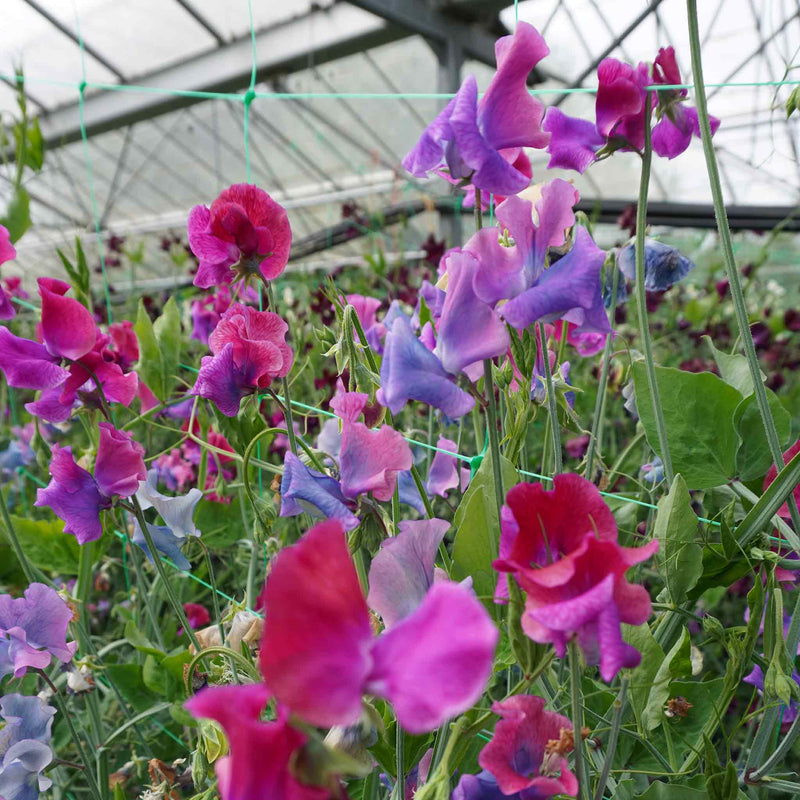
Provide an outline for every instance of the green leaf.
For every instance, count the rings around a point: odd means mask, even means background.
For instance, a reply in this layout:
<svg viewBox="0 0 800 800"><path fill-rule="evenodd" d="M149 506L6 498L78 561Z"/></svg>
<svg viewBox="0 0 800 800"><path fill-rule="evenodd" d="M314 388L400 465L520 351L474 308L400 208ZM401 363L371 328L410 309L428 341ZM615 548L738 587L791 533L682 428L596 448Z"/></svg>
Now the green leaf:
<svg viewBox="0 0 800 800"><path fill-rule="evenodd" d="M23 550L32 563L40 569L65 575L77 575L80 547L73 535L63 533L64 523L60 520L36 520L12 516L12 523ZM4 529L0 528L4 541L6 537Z"/></svg>
<svg viewBox="0 0 800 800"><path fill-rule="evenodd" d="M708 795L706 791L696 789L686 786L678 785L661 781L655 781L644 793L636 796L644 800L708 800Z"/></svg>
<svg viewBox="0 0 800 800"><path fill-rule="evenodd" d="M692 508L690 495L685 482L681 474L677 474L668 494L659 501L654 533L659 542L657 558L673 603L682 603L686 598L687 592L693 588L702 574L702 547L695 541L698 524L697 517Z"/></svg>
<svg viewBox="0 0 800 800"><path fill-rule="evenodd" d="M641 654L641 663L632 671L629 692L629 700L635 716L639 730L643 731L644 713L653 680L664 660L664 652L653 636L648 625L644 624L639 626L633 626L623 625L624 640L636 648Z"/></svg>
<svg viewBox="0 0 800 800"><path fill-rule="evenodd" d="M66 255L59 249L56 251L59 256L72 285L77 299L90 310L92 309L92 301L90 283L90 273L84 251L79 237L76 236L76 263L74 266Z"/></svg>
<svg viewBox="0 0 800 800"><path fill-rule="evenodd" d="M747 359L742 354L728 354L716 348L710 336L702 336L708 345L719 370L721 379L737 390L745 397L752 394L754 390L752 377ZM761 372L762 383L767 377Z"/></svg>
<svg viewBox="0 0 800 800"><path fill-rule="evenodd" d="M202 499L198 503L194 517L197 528L201 531L203 543L211 550L220 550L229 548L238 541L249 538L247 531L243 529L239 497L233 497L230 503L223 503Z"/></svg>
<svg viewBox="0 0 800 800"><path fill-rule="evenodd" d="M146 657L142 670L142 679L145 686L151 691L159 695L166 697L170 694L171 684L171 676L160 667L160 660L151 654Z"/></svg>
<svg viewBox="0 0 800 800"><path fill-rule="evenodd" d="M106 675L137 713L147 710L151 706L159 701L159 697L148 689L143 680L141 666L137 664L112 664L105 667Z"/></svg>
<svg viewBox="0 0 800 800"><path fill-rule="evenodd" d="M455 536L453 552L453 564L452 577L456 580L472 577L474 591L494 616L499 611L493 601L494 590L497 574L492 567L492 562L499 556L496 549L500 535L500 527L495 499L493 471L491 455L488 451L461 501L454 517ZM501 464L505 492L517 482L517 473L512 463L501 456Z"/></svg>
<svg viewBox="0 0 800 800"><path fill-rule="evenodd" d="M710 800L736 800L739 792L738 783L738 777L735 764L728 758L724 769L723 769L711 740L705 735L705 771L707 792Z"/></svg>
<svg viewBox="0 0 800 800"><path fill-rule="evenodd" d="M143 653L160 657L164 657L164 651L156 646L141 632L133 621L129 620L125 625L124 630L124 636L128 643L137 650Z"/></svg>
<svg viewBox="0 0 800 800"><path fill-rule="evenodd" d="M10 241L14 243L19 240L32 223L30 212L30 198L26 190L20 186L15 191L7 207L5 218L0 218L0 224L7 228L9 232Z"/></svg>
<svg viewBox="0 0 800 800"><path fill-rule="evenodd" d="M724 483L735 475L738 438L733 423L733 415L742 398L738 391L711 373L691 373L672 368L656 367L656 375L674 470L682 474L689 489L709 488ZM643 360L632 364L635 387L637 409L651 447L662 456Z"/></svg>
<svg viewBox="0 0 800 800"><path fill-rule="evenodd" d="M38 118L34 118L27 130L27 143L25 157L25 164L38 173L42 168L44 161L44 152L45 146L43 137L41 131Z"/></svg>
<svg viewBox="0 0 800 800"><path fill-rule="evenodd" d="M691 676L691 663L690 640L687 629L683 628L680 638L667 654L656 673L651 685L646 706L643 713L643 726L646 731L654 730L665 720L664 707L670 696L670 685L673 680Z"/></svg>
<svg viewBox="0 0 800 800"><path fill-rule="evenodd" d="M180 359L181 331L180 316L174 297L170 297L164 307L162 315L152 324L142 301L139 305L136 322L134 326L139 342L140 356L138 367L139 376L147 385L156 397L163 402L168 399L176 378Z"/></svg>
<svg viewBox="0 0 800 800"><path fill-rule="evenodd" d="M786 114L787 118L791 116L796 110L800 109L800 86L795 87L787 99L785 104Z"/></svg>
<svg viewBox="0 0 800 800"><path fill-rule="evenodd" d="M764 476L773 463L759 408L754 394L741 400L734 413L734 422L740 441L736 455L736 470L741 481L748 481ZM766 389L769 407L782 449L790 441L792 419L790 414L771 390Z"/></svg>

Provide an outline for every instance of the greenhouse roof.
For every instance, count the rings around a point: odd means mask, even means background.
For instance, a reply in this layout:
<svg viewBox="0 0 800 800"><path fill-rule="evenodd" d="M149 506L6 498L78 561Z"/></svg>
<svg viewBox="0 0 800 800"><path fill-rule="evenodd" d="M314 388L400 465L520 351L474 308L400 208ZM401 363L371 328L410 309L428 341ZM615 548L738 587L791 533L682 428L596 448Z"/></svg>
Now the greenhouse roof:
<svg viewBox="0 0 800 800"><path fill-rule="evenodd" d="M27 182L35 226L20 244L20 268L53 262L53 248L69 242L77 231L153 235L183 228L190 207L211 200L225 185L250 178L289 207L296 239L308 237L341 221L341 203L353 200L372 210L417 200L442 189L408 177L399 162L467 71L485 87L494 69L494 39L513 29L516 17L534 24L545 36L552 52L532 75L530 88L573 115L591 114L597 63L608 54L629 61L652 60L660 46L674 44L682 74L691 82L684 1L530 0L515 6L501 0L255 0L138 0L126 4L109 0L6 0L0 40L0 110L16 112L14 68L23 67L26 91L48 147L44 169ZM800 192L797 115L787 120L783 104L797 78L800 9L794 0L705 0L699 10L710 112L724 121L715 138L727 202L740 206L795 206ZM679 159L654 164L651 200L667 204L708 204L710 197L702 149L697 141ZM611 158L582 176L570 173L587 205L629 203L636 195L639 170L636 157ZM533 150L534 179L541 175L548 154ZM2 190L7 201L11 179L4 170Z"/></svg>

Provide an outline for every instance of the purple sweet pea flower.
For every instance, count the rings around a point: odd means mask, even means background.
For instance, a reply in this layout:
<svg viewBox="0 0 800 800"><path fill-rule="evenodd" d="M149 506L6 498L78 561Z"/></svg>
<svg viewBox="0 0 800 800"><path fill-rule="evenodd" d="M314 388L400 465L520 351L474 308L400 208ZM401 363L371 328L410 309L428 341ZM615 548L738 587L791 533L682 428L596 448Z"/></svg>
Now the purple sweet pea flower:
<svg viewBox="0 0 800 800"><path fill-rule="evenodd" d="M49 745L27 738L16 743L3 752L0 764L0 796L5 800L38 800L41 791L49 789L53 782L40 774L53 759L53 753Z"/></svg>
<svg viewBox="0 0 800 800"><path fill-rule="evenodd" d="M695 263L676 248L665 244L657 240L647 238L645 242L645 290L650 291L665 291L683 278L696 267ZM621 249L618 254L618 265L624 276L630 280L635 280L636 274L634 243L630 243Z"/></svg>
<svg viewBox="0 0 800 800"><path fill-rule="evenodd" d="M107 498L112 496L129 497L139 490L139 482L144 480L147 475L143 460L144 448L138 443L134 441L128 432L116 430L109 422L100 422L99 427L99 439L94 474L98 488Z"/></svg>
<svg viewBox="0 0 800 800"><path fill-rule="evenodd" d="M529 72L550 52L542 37L531 25L520 21L513 35L500 38L495 47L498 68L484 96L478 101L477 83L472 75L467 77L456 95L428 127L417 144L403 160L404 167L416 177L424 177L428 172L446 168L451 178L457 181L469 179L473 186L484 191L504 195L516 194L528 185L530 178L510 164L499 151L507 148L528 147L542 148L548 143L549 135L540 131L544 109L541 102L528 93L526 83Z"/></svg>
<svg viewBox="0 0 800 800"><path fill-rule="evenodd" d="M582 174L594 161L598 150L605 144L606 140L597 130L596 125L592 122L564 114L558 107L553 106L547 109L542 128L552 135L548 150L550 157L548 168L572 169Z"/></svg>
<svg viewBox="0 0 800 800"><path fill-rule="evenodd" d="M453 382L436 355L429 350L415 335L407 318L402 316L396 318L386 337L384 356L381 365L381 387L377 394L377 400L389 408L392 414L397 414L411 398L442 410L445 415L453 419L463 416L475 406L475 400Z"/></svg>
<svg viewBox="0 0 800 800"><path fill-rule="evenodd" d="M434 581L434 564L437 551L450 523L440 519L404 521L399 524L399 533L383 542L382 548L373 559L369 573L369 593L367 600L370 607L381 616L387 629L412 613L421 603Z"/></svg>
<svg viewBox="0 0 800 800"><path fill-rule="evenodd" d="M764 690L764 676L762 668L756 664L751 672L743 678L743 682L753 686L758 690L759 694L763 694ZM781 718L781 727L784 731L797 717L798 713L798 701L792 700L789 705L782 707L783 712ZM800 686L800 673L793 669L792 678L797 685Z"/></svg>
<svg viewBox="0 0 800 800"><path fill-rule="evenodd" d="M37 390L45 390L60 386L70 374L59 365L60 358L51 355L43 345L14 335L6 327L0 327L0 367L10 387Z"/></svg>
<svg viewBox="0 0 800 800"><path fill-rule="evenodd" d="M348 532L358 526L359 520L352 512L338 482L333 478L308 467L296 456L291 451L287 451L284 460L284 469L280 487L281 501L280 516L285 517L293 516L306 512L316 517L339 519Z"/></svg>
<svg viewBox="0 0 800 800"><path fill-rule="evenodd" d="M77 642L66 643L67 626L73 619L73 612L55 590L43 584L32 582L25 591L23 597L14 599L8 594L0 595L0 676L11 673L17 678L25 675L28 668L43 669L49 665L53 656L65 663L71 661L77 647Z"/></svg>
<svg viewBox="0 0 800 800"><path fill-rule="evenodd" d="M597 247L586 229L576 226L574 234L574 242L570 251L542 273L533 285L501 307L500 312L503 318L517 329L523 329L538 321L551 322L558 319L564 319L577 325L576 333L588 332L609 333L611 329L603 303L600 274L605 258L605 252Z"/></svg>
<svg viewBox="0 0 800 800"><path fill-rule="evenodd" d="M508 350L510 343L508 331L499 314L475 293L474 282L481 266L478 257L466 251L451 250L446 257L448 281L446 296L438 329L438 338L435 352L447 372L456 375L487 359L502 355Z"/></svg>

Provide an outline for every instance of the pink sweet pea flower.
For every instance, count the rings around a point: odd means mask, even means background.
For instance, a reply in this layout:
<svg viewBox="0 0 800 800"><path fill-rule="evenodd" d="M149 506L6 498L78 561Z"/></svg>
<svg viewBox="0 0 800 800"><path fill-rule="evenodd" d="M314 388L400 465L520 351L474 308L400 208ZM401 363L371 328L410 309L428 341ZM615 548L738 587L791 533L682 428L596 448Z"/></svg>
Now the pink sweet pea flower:
<svg viewBox="0 0 800 800"><path fill-rule="evenodd" d="M212 400L224 415L235 416L238 412L241 399L245 396L270 385L273 379L286 376L292 367L293 352L284 340L289 327L280 316L271 312L261 312L234 302L222 316L221 320L209 338L209 345L213 356L204 356L192 394Z"/></svg>
<svg viewBox="0 0 800 800"><path fill-rule="evenodd" d="M109 325L108 332L114 347L112 351L123 372L127 372L139 358L139 350L138 341L132 321L127 320Z"/></svg>
<svg viewBox="0 0 800 800"><path fill-rule="evenodd" d="M342 434L339 458L342 494L346 497L353 499L359 495L371 492L378 501L389 501L394 494L398 473L411 469L413 460L410 447L401 434L389 426L384 425L377 429L371 429L357 420L367 404L368 395L353 392L336 395L331 401L331 407L342 420Z"/></svg>
<svg viewBox="0 0 800 800"><path fill-rule="evenodd" d="M202 205L195 206L190 213L187 227L190 248L199 260L199 267L194 280L195 285L202 288L228 285L238 277L246 277L260 271L264 278L271 280L279 276L288 262L292 236L286 211L264 191L251 184L235 184L222 192L209 208Z"/></svg>
<svg viewBox="0 0 800 800"><path fill-rule="evenodd" d="M309 738L288 723L289 709L279 706L276 721L263 723L261 716L271 693L265 684L210 686L185 702L185 707L196 717L214 719L222 726L229 740L230 754L217 760L215 766L220 794L223 800L324 800L330 795L326 789L301 783L293 773L292 765L299 750Z"/></svg>
<svg viewBox="0 0 800 800"><path fill-rule="evenodd" d="M546 711L544 698L528 695L515 695L493 705L491 710L502 718L495 726L493 738L478 756L478 764L493 775L501 792L506 796L521 793L520 797L541 800L560 794L576 797L578 789L577 779L569 769L568 761L561 753L547 750L548 743L561 740L561 730L573 731L573 723L567 718L557 713Z"/></svg>
<svg viewBox="0 0 800 800"><path fill-rule="evenodd" d="M541 484L519 484L509 491L501 515L500 558L493 563L498 572L511 572L526 595L526 607L522 622L524 631L537 642L554 644L557 653L563 657L568 639L576 635L588 664L599 664L603 680L610 681L622 667L634 667L641 660L638 651L623 642L619 623L642 624L649 617L651 608L649 595L643 587L629 584L624 576L630 567L649 558L658 548L657 540L639 548L625 548L617 544L617 528L614 518L594 484L576 475L564 474L555 476L552 490L547 492Z"/></svg>
<svg viewBox="0 0 800 800"><path fill-rule="evenodd" d="M210 614L206 607L196 603L188 602L183 604L183 608L190 626L193 629L202 628L210 623Z"/></svg>
<svg viewBox="0 0 800 800"><path fill-rule="evenodd" d="M97 332L96 324L90 312L79 302L73 298L68 298L64 295L71 287L63 281L52 278L39 278L38 282L42 305L41 332L43 341L49 353L55 356L66 358L73 361L79 359L91 350L95 344Z"/></svg>
<svg viewBox="0 0 800 800"><path fill-rule="evenodd" d="M783 454L784 465L786 464L800 452L800 438ZM764 492L774 482L777 476L777 470L774 463L769 469L765 477L763 487ZM788 506L788 502L785 502L778 511L778 515L789 522L791 518ZM800 483L793 489L793 495L796 502L800 505Z"/></svg>
<svg viewBox="0 0 800 800"><path fill-rule="evenodd" d="M0 264L16 259L16 251L10 241L9 231L4 226L0 225ZM0 319L12 319L15 315L15 310L9 296L0 284Z"/></svg>
<svg viewBox="0 0 800 800"><path fill-rule="evenodd" d="M53 656L65 663L70 662L77 648L77 642L66 643L67 628L73 617L73 612L55 590L41 583L31 583L24 592L24 596L16 599L7 594L0 594L0 678L11 673L17 678L24 676L28 668L43 669L49 665Z"/></svg>
<svg viewBox="0 0 800 800"><path fill-rule="evenodd" d="M491 671L498 633L486 611L470 590L452 582L438 583L431 587L418 607L377 638L372 633L369 613L347 545L345 532L339 520L330 520L316 525L296 544L282 551L274 563L262 596L266 613L264 632L260 650L260 670L277 698L309 723L322 727L353 724L360 717L363 693L381 696L393 704L399 725L414 734L429 732L473 705L482 694Z"/></svg>

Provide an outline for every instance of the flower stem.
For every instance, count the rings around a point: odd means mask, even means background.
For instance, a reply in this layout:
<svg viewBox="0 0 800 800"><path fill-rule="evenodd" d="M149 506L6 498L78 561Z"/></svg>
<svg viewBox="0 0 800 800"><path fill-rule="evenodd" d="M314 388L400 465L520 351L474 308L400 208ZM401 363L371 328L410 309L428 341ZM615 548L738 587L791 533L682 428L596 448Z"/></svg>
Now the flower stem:
<svg viewBox="0 0 800 800"><path fill-rule="evenodd" d="M6 530L6 534L23 572L29 584L35 581L33 569L16 535L15 529L11 520L3 492L0 489L0 513L3 519L3 523Z"/></svg>
<svg viewBox="0 0 800 800"><path fill-rule="evenodd" d="M576 642L572 639L569 643L569 663L571 679L571 709L573 725L575 765L575 771L579 786L578 793L579 800L585 800L588 796L588 784L584 754L582 733L583 727L583 716L581 690L581 669L580 656Z"/></svg>
<svg viewBox="0 0 800 800"><path fill-rule="evenodd" d="M595 800L603 800L607 781L610 773L620 733L622 719L626 703L629 678L626 673L622 678L618 695L614 703L614 714L606 751L606 756L596 789Z"/></svg>
<svg viewBox="0 0 800 800"><path fill-rule="evenodd" d="M130 498L132 505L130 506L138 521L153 562L160 577L166 593L168 601L172 607L180 625L198 652L202 649L189 623L181 603L167 574L161 557L155 545L148 524L145 519L140 505L135 495Z"/></svg>
<svg viewBox="0 0 800 800"><path fill-rule="evenodd" d="M736 265L715 152L713 146L705 90L696 0L687 0L687 4L692 70L698 119L722 253L740 336L750 372L756 399L772 458L778 473L785 467L779 439L763 382L752 336L740 278ZM788 504L795 531L800 532L800 513L794 498L791 493L788 498Z"/></svg>
<svg viewBox="0 0 800 800"><path fill-rule="evenodd" d="M495 495L499 523L500 515L504 500L504 495L497 423L497 412L492 371L492 359L485 359L483 363L484 371L484 380L487 403L487 423L489 443L492 461ZM475 219L476 229L479 230L483 228L481 190L475 187ZM495 552L497 545L496 531L490 531L492 552Z"/></svg>
<svg viewBox="0 0 800 800"><path fill-rule="evenodd" d="M557 400L555 395L553 379L547 346L544 323L539 322L538 328L540 343L544 366L547 394L548 411L551 422L550 427L550 433L552 438L553 454L553 474L560 474L563 470L563 466L560 436L560 429L557 412ZM566 341L565 334L561 340Z"/></svg>
<svg viewBox="0 0 800 800"><path fill-rule="evenodd" d="M586 459L585 477L590 481L594 478L593 474L595 454L602 451L602 436L604 421L609 369L614 336L613 334L619 278L619 269L614 262L613 271L611 304L609 310L609 320L613 331L607 335L604 349L598 388L593 418L593 426L589 442Z"/></svg>
<svg viewBox="0 0 800 800"><path fill-rule="evenodd" d="M405 781L404 768L405 764L404 745L404 732L398 721L396 721L396 734L395 738L396 742L396 778L393 792L392 793L392 800L404 800L405 794Z"/></svg>
<svg viewBox="0 0 800 800"><path fill-rule="evenodd" d="M666 425L660 399L660 393L657 382L648 323L645 282L645 239L648 195L652 156L651 125L651 96L648 91L645 100L644 115L645 119L644 132L645 136L637 210L635 247L636 287L637 308L640 338L644 354L647 381L649 389L657 431L661 458L668 486L672 484L674 475L667 437Z"/></svg>

